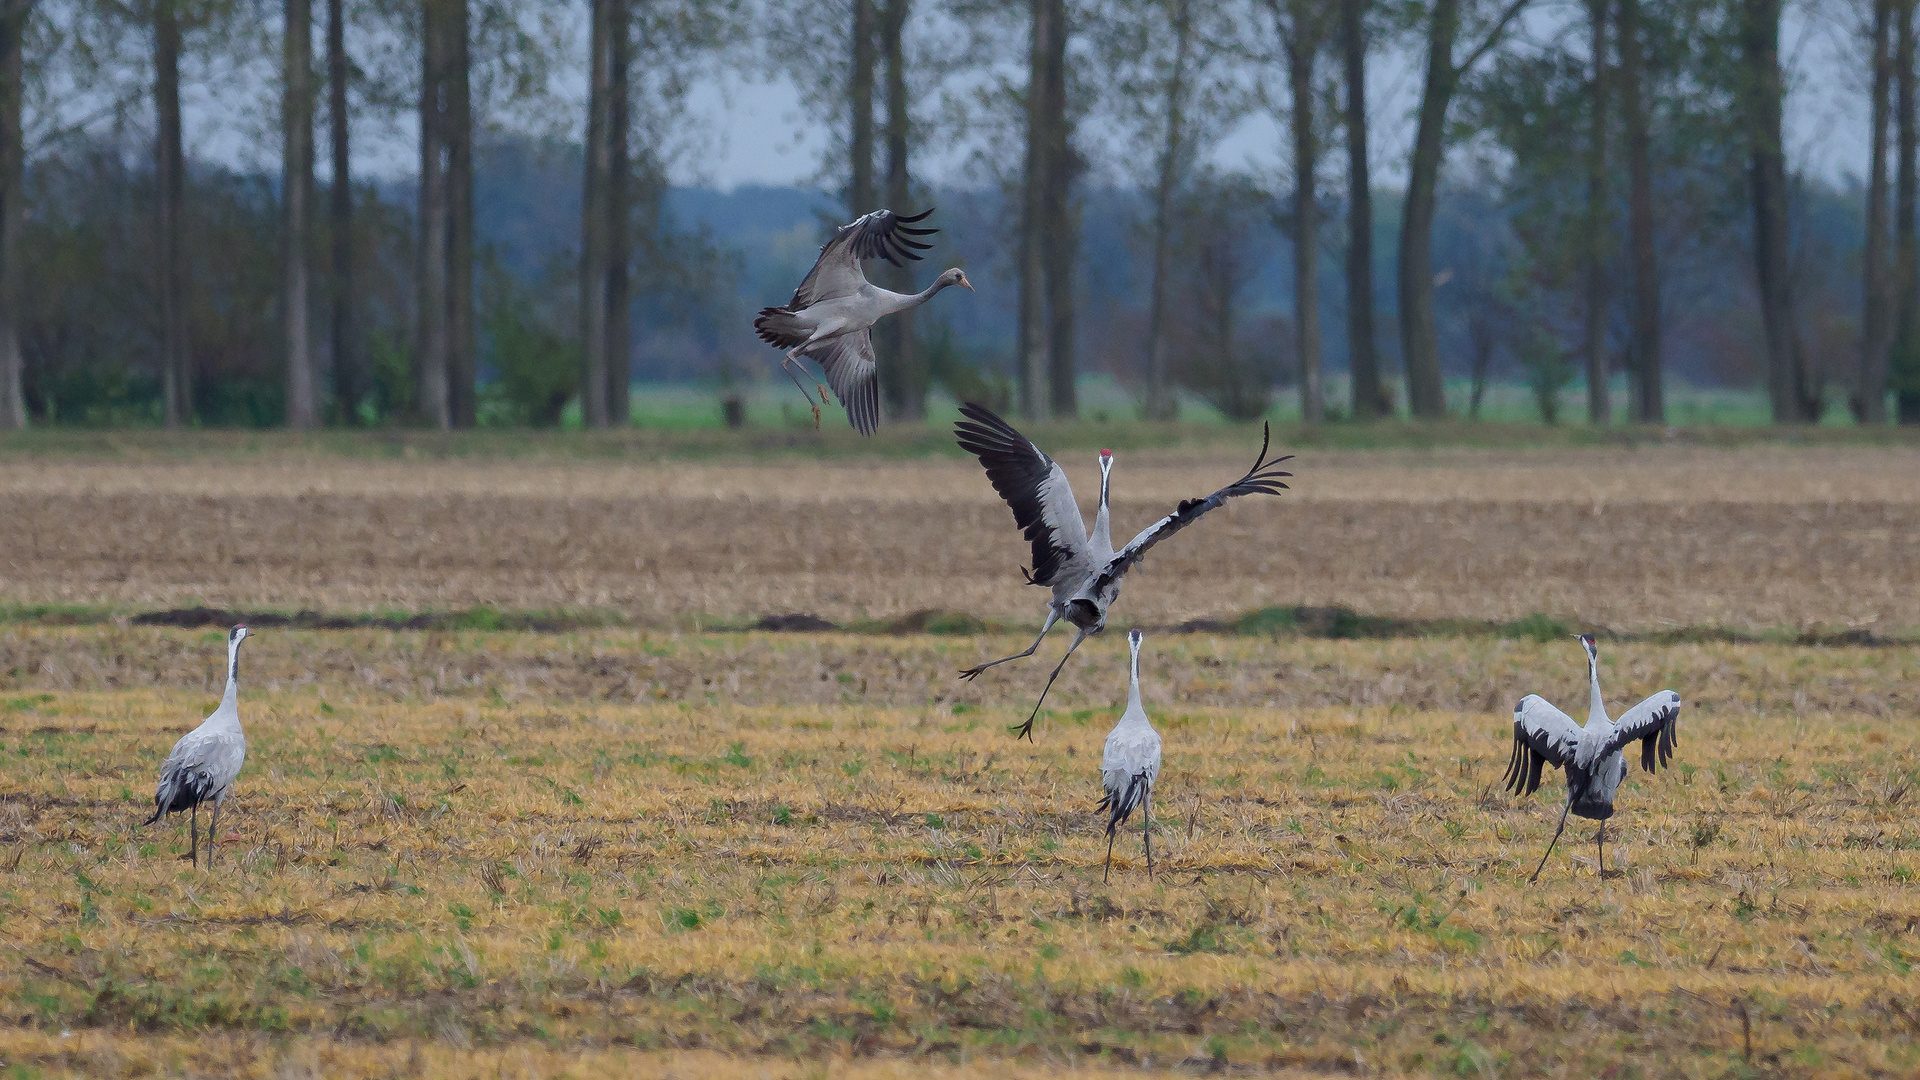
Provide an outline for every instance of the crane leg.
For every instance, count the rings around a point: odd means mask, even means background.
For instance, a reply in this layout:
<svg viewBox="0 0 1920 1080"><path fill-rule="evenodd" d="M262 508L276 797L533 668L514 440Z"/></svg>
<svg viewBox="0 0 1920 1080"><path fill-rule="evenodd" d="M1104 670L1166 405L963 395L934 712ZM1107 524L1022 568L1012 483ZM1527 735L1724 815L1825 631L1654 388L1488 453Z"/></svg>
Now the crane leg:
<svg viewBox="0 0 1920 1080"><path fill-rule="evenodd" d="M1529 883L1536 882L1539 875L1543 869L1546 861L1563 830L1571 807L1572 800L1570 796L1564 809L1559 824L1546 852L1543 856L1540 864L1529 879Z"/></svg>
<svg viewBox="0 0 1920 1080"><path fill-rule="evenodd" d="M1059 615L1050 608L1042 630L1035 640L1025 651L962 671L959 676L965 680L971 680L989 668L1000 664L1032 656L1051 628L1059 619Z"/></svg>
<svg viewBox="0 0 1920 1080"><path fill-rule="evenodd" d="M1110 883L1110 872L1112 852L1115 839L1115 830L1109 827L1109 843L1106 856L1105 868L1103 870L1103 884Z"/></svg>
<svg viewBox="0 0 1920 1080"><path fill-rule="evenodd" d="M191 809L190 824L190 857L194 866L198 867L198 848L197 815L198 803L196 802Z"/></svg>
<svg viewBox="0 0 1920 1080"><path fill-rule="evenodd" d="M216 801L213 811L208 836L208 861L207 865L210 871L213 864L218 822L220 814L220 803Z"/></svg>
<svg viewBox="0 0 1920 1080"><path fill-rule="evenodd" d="M801 393L812 412L816 429L820 428L822 416L820 406L814 403L812 395L806 390L793 369L798 363L797 348L787 352L781 364L782 370L788 374ZM817 387L820 391L822 400L827 401L824 387Z"/></svg>
<svg viewBox="0 0 1920 1080"><path fill-rule="evenodd" d="M1598 852L1597 858L1598 876L1604 880L1606 876L1606 872L1604 864L1604 840L1605 824L1604 820L1599 823L1597 836Z"/></svg>
<svg viewBox="0 0 1920 1080"><path fill-rule="evenodd" d="M1085 629L1077 629L1075 637L1065 655L1051 674L1030 717L1024 724L1010 729L1017 737L1025 737L1031 742L1031 730L1038 712L1055 680L1079 644L1089 635Z"/></svg>
<svg viewBox="0 0 1920 1080"><path fill-rule="evenodd" d="M1150 814L1150 789L1142 798L1143 827L1143 838L1148 874L1151 883L1153 879L1153 867L1151 851Z"/></svg>

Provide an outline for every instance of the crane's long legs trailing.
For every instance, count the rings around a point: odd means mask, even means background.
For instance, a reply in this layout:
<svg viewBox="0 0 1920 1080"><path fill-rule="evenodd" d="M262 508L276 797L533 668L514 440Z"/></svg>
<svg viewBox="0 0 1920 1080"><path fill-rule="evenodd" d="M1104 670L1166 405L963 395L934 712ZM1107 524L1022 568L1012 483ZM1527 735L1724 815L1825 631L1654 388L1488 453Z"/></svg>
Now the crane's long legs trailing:
<svg viewBox="0 0 1920 1080"><path fill-rule="evenodd" d="M198 867L198 846L197 817L198 802L191 807L190 828L190 857L194 866Z"/></svg>
<svg viewBox="0 0 1920 1080"><path fill-rule="evenodd" d="M216 800L212 815L208 836L208 861L207 865L210 871L214 860L214 852L217 835L218 820L220 815L220 803Z"/></svg>
<svg viewBox="0 0 1920 1080"><path fill-rule="evenodd" d="M1604 820L1599 823L1599 828L1597 836L1598 850L1597 864L1598 868L1598 876L1603 880L1606 875L1604 863L1604 838L1605 824Z"/></svg>
<svg viewBox="0 0 1920 1080"><path fill-rule="evenodd" d="M1050 608L1042 629L1031 646L1024 651L1010 656L989 662L961 672L960 677L965 680L971 680L989 668L1014 660L1031 657L1052 627L1059 621L1059 614Z"/></svg>
<svg viewBox="0 0 1920 1080"><path fill-rule="evenodd" d="M1087 630L1077 628L1075 637L1065 655L1051 674L1030 717L1024 724L1010 729L1018 738L1023 736L1031 740L1031 729L1047 694L1059 674L1077 647L1088 635Z"/></svg>
<svg viewBox="0 0 1920 1080"><path fill-rule="evenodd" d="M820 427L822 417L820 405L814 403L812 394L807 391L793 368L800 365L796 348L787 352L781 364L782 370L786 372L800 391L812 411L816 429ZM823 402L828 401L825 388L815 383Z"/></svg>
<svg viewBox="0 0 1920 1080"><path fill-rule="evenodd" d="M1147 867L1150 883L1153 879L1153 866L1151 852L1150 812L1150 790L1143 796L1141 805L1143 816L1143 838Z"/></svg>
<svg viewBox="0 0 1920 1080"><path fill-rule="evenodd" d="M1115 840L1116 830L1110 827L1108 831L1109 839L1109 845L1107 851L1105 868L1103 871L1103 884L1110 883L1110 872L1112 852Z"/></svg>
<svg viewBox="0 0 1920 1080"><path fill-rule="evenodd" d="M1530 884L1535 882L1543 869L1545 863L1564 828L1572 803L1572 799L1570 795L1557 828L1552 840L1538 867L1529 879Z"/></svg>

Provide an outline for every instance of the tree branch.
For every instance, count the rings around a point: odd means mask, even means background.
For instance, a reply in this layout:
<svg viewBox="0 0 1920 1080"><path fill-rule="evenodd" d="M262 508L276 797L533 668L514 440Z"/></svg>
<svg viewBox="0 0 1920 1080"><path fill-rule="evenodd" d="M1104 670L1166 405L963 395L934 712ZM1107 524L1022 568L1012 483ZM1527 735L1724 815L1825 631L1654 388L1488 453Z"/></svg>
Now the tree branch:
<svg viewBox="0 0 1920 1080"><path fill-rule="evenodd" d="M1498 44L1510 24L1524 8L1530 0L1511 0L1482 40L1462 61L1454 66L1455 77L1463 75L1469 70L1489 51Z"/></svg>

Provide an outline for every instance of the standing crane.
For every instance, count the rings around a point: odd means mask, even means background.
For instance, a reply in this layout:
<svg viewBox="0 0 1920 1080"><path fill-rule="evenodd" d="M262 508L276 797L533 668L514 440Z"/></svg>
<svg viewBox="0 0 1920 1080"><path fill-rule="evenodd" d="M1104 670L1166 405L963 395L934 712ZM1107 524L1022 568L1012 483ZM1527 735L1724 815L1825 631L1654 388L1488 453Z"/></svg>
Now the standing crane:
<svg viewBox="0 0 1920 1080"><path fill-rule="evenodd" d="M1152 881L1150 821L1150 797L1162 762L1162 741L1145 714L1140 689L1140 648L1144 637L1139 629L1132 629L1128 636L1131 656L1128 701L1124 712L1106 740L1101 767L1104 796L1096 811L1110 813L1105 832L1109 841L1102 883L1108 880L1116 831L1137 805L1143 818L1143 841L1149 877Z"/></svg>
<svg viewBox="0 0 1920 1080"><path fill-rule="evenodd" d="M1278 469L1291 455L1269 460L1270 430L1263 431L1263 448L1251 469L1241 479L1204 497L1182 500L1173 512L1146 528L1116 553L1110 537L1109 483L1114 454L1104 448L1100 453L1101 485L1094 527L1090 537L1063 469L1052 459L995 413L975 403L961 406L962 420L955 425L959 446L978 457L995 489L1011 507L1016 522L1032 545L1033 569L1021 571L1029 584L1052 589L1046 619L1036 640L1025 651L962 671L960 677L970 681L989 668L1033 655L1052 627L1063 618L1077 629L1074 640L1050 676L1029 720L1010 730L1030 739L1035 718L1050 687L1083 639L1104 630L1108 608L1118 596L1120 579L1158 543L1234 497L1252 494L1278 495L1291 473Z"/></svg>
<svg viewBox="0 0 1920 1080"><path fill-rule="evenodd" d="M1577 635L1588 657L1590 684L1590 714L1584 728L1537 694L1522 698L1514 713L1514 746L1503 781L1509 791L1524 797L1539 788L1544 765L1564 769L1569 794L1554 837L1529 881L1536 881L1564 827L1569 813L1598 821L1598 873L1604 878L1604 832L1606 820L1613 815L1615 793L1629 771L1622 751L1631 741L1641 741L1641 768L1650 773L1668 765L1677 739L1677 719L1682 705L1678 693L1662 689L1629 710L1616 721L1607 717L1598 678L1597 644L1592 634Z"/></svg>
<svg viewBox="0 0 1920 1080"><path fill-rule="evenodd" d="M888 209L874 211L838 228L787 305L762 309L754 321L756 333L766 343L787 350L781 365L805 397L818 427L821 411L794 372L802 356L816 360L846 409L852 425L864 436L877 430L879 415L876 361L869 329L882 318L921 305L946 288L956 285L974 291L964 272L956 267L944 271L930 287L918 293L900 294L872 285L864 276L862 260L882 257L897 267L902 257L916 262L930 245L911 238L934 234L938 229L909 227L933 213L931 208L917 215L901 216ZM823 403L827 401L826 388L815 386Z"/></svg>
<svg viewBox="0 0 1920 1080"><path fill-rule="evenodd" d="M231 628L228 638L228 675L223 697L216 710L197 727L180 738L163 763L155 797L155 811L142 825L150 825L164 816L184 810L191 811L190 833L193 863L198 866L197 810L204 801L213 803L212 818L208 834L208 867L212 864L220 809L229 794L245 760L246 746L237 709L239 644L251 633L244 623Z"/></svg>

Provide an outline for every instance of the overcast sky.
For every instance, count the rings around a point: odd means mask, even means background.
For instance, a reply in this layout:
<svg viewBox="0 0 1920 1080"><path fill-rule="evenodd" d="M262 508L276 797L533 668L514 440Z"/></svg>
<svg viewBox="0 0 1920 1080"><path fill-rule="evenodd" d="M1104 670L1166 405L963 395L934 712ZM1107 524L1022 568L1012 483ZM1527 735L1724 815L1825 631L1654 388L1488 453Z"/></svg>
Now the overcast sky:
<svg viewBox="0 0 1920 1080"><path fill-rule="evenodd" d="M698 149L682 155L672 170L677 184L720 186L818 184L831 127L841 119L807 115L792 84L780 78L759 80L732 71L695 84L687 124ZM1826 18L1808 19L1797 7L1789 10L1782 41L1792 82L1786 114L1790 167L1833 182L1865 173L1867 125L1863 50L1840 23L1852 9L1837 5ZM244 168L277 169L277 101L271 93L271 66L252 71L211 76L196 85L189 74L184 94L190 154ZM1416 54L1377 55L1369 71L1374 123L1372 157L1378 182L1390 186L1402 180L1421 74ZM356 127L355 169L364 176L411 176L417 151L411 116L370 118ZM1279 178L1285 133L1272 117L1261 115L1240 124L1214 152L1216 163ZM918 176L936 185L978 182L966 172L967 153L925 154L915 163ZM1081 139L1099 141L1103 135L1096 123L1082 130ZM1538 19L1565 18L1564 10L1540 8ZM328 161L322 129L319 160L323 175ZM563 84L561 97L575 92Z"/></svg>

